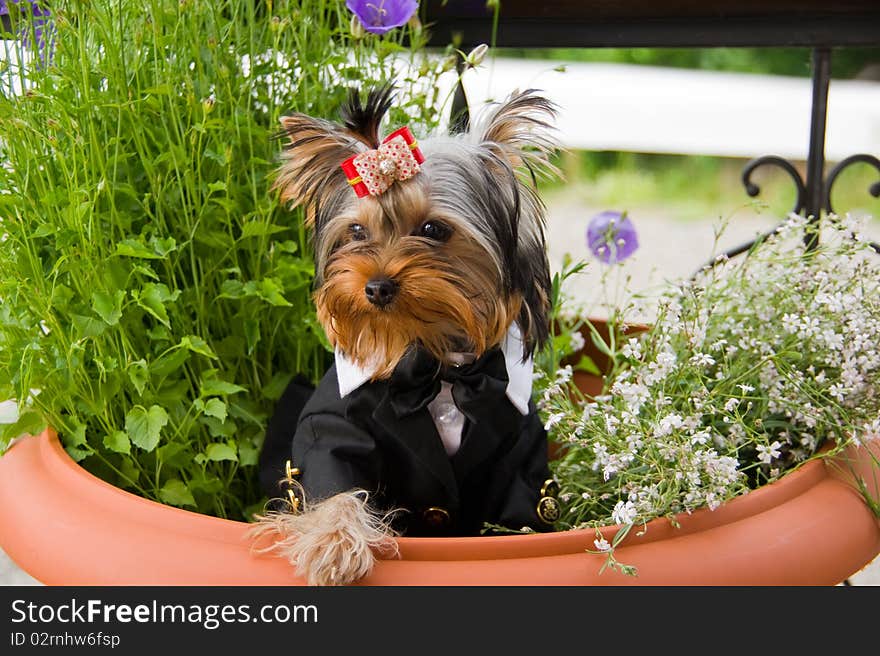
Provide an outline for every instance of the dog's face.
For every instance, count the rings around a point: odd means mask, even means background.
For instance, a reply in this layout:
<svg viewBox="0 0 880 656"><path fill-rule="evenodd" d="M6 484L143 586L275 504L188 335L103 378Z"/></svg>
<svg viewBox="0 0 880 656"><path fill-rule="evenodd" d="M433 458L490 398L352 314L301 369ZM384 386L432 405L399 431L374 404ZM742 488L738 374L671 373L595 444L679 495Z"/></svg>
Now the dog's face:
<svg viewBox="0 0 880 656"><path fill-rule="evenodd" d="M317 314L331 342L355 362L375 370L378 378L389 375L409 347L418 343L443 362L450 352L468 351L478 355L499 343L515 320L525 341L524 357L547 338L550 282L543 230L545 209L523 173L553 171L546 158L553 148L547 120L555 113L550 102L528 91L491 110L470 134L424 139L418 145L426 158L419 173L407 180L394 182L383 194L358 198L339 165L348 157L379 146L378 126L390 103L390 87L371 92L364 107L354 92L343 113L345 126L299 114L282 119L288 141L276 184L285 203L305 205L307 220L314 232Z"/></svg>

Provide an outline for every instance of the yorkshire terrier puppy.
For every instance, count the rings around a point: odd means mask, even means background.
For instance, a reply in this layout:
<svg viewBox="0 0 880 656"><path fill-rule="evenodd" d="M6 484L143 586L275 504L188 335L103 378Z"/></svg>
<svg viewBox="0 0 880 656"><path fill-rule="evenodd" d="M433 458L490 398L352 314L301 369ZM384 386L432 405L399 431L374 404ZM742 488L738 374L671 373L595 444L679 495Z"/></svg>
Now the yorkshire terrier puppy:
<svg viewBox="0 0 880 656"><path fill-rule="evenodd" d="M558 516L555 487L548 468L546 434L531 398L532 354L548 337L550 278L544 235L544 207L534 189L537 176L556 173L548 158L557 147L552 137L553 104L533 91L516 93L485 111L468 133L433 137L420 142L404 127L381 139L379 125L394 99L390 85L372 90L364 104L354 91L343 111L342 125L298 113L281 119L286 143L276 183L282 203L303 206L313 235L317 315L335 351L335 362L314 391L297 381L286 390L269 425L261 459L261 480L269 497L287 502L259 517L251 533L290 561L310 585L351 584L371 572L376 555L395 555L397 535L477 535L488 526L547 531Z"/></svg>

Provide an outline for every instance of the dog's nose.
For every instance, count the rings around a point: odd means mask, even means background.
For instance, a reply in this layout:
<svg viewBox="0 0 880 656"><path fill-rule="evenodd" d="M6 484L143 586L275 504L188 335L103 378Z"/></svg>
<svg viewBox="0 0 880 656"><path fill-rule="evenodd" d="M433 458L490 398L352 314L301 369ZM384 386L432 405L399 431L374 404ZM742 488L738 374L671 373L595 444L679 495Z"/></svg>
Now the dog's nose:
<svg viewBox="0 0 880 656"><path fill-rule="evenodd" d="M392 280L386 277L376 278L369 280L365 287L365 295L369 302L379 307L383 307L389 304L395 297L398 288L396 283Z"/></svg>

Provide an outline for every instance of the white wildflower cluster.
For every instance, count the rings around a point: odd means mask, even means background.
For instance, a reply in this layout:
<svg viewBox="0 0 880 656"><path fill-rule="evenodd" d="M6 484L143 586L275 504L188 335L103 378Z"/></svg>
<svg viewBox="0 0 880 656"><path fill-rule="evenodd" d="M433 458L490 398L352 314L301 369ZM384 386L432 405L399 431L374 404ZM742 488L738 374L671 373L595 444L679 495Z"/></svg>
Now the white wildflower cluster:
<svg viewBox="0 0 880 656"><path fill-rule="evenodd" d="M793 214L775 234L738 258L722 258L691 280L680 283L661 298L657 319L643 333L617 333L602 393L594 397L577 395L569 369L543 378L540 407L552 438L562 446L562 455L553 465L562 487L565 523L570 527L634 524L703 507L715 508L725 501L776 478L817 453L824 444L860 444L880 437L880 261L855 219L830 217L822 227Z"/></svg>

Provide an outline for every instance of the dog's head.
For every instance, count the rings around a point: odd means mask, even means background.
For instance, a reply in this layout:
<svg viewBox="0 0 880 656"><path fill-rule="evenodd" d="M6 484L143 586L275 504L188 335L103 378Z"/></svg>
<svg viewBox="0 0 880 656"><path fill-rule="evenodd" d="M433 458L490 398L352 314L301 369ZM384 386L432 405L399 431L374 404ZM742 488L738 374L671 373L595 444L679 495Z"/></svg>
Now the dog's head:
<svg viewBox="0 0 880 656"><path fill-rule="evenodd" d="M544 207L535 190L536 176L556 172L547 159L555 148L550 121L556 114L551 102L532 91L517 93L483 113L468 134L427 138L417 144L425 158L412 178L394 181L398 166L376 158L391 185L379 195L359 195L341 165L350 158L380 148L379 124L393 101L390 86L371 90L364 105L355 90L343 111L343 125L297 113L282 119L286 144L275 184L284 203L303 206L314 235L317 313L330 341L352 360L377 371L376 377L388 376L410 345L419 344L443 362L450 352L472 352L478 355L501 342L513 322L517 323L525 344L524 358L547 339L550 279L544 237Z"/></svg>

